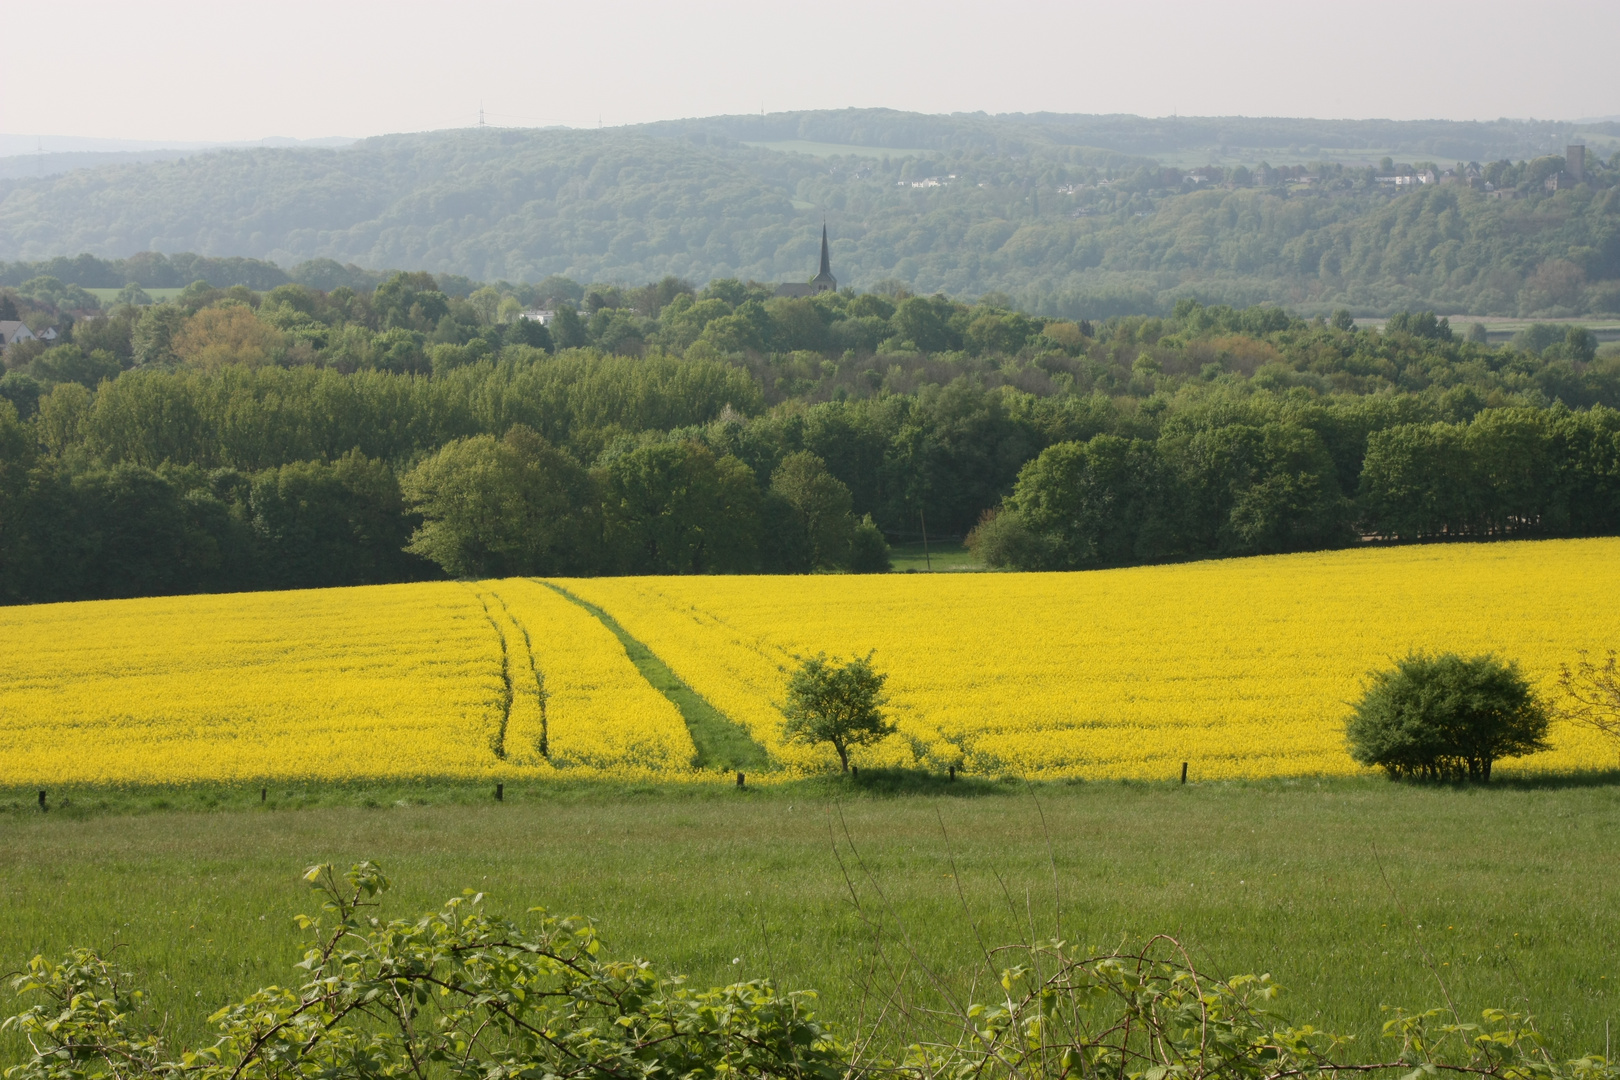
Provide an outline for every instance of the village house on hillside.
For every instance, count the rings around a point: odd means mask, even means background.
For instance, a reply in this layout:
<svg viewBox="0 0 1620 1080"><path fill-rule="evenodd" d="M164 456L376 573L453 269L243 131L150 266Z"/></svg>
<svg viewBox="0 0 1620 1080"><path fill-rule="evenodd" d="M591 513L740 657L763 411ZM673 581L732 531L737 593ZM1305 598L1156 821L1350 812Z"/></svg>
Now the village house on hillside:
<svg viewBox="0 0 1620 1080"><path fill-rule="evenodd" d="M16 342L35 339L35 335L31 331L23 322L16 320L0 320L0 352L4 351Z"/></svg>
<svg viewBox="0 0 1620 1080"><path fill-rule="evenodd" d="M1573 144L1566 147L1565 168L1549 177L1544 182L1545 190L1549 192L1572 189L1586 180L1585 169L1585 158L1586 148L1584 144Z"/></svg>

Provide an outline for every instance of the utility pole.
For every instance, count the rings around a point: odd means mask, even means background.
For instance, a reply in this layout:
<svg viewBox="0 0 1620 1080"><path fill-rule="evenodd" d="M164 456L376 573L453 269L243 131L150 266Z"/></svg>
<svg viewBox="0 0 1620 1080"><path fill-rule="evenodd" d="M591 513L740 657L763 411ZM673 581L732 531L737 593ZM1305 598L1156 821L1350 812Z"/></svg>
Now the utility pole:
<svg viewBox="0 0 1620 1080"><path fill-rule="evenodd" d="M931 558L926 528L925 511L919 506L919 514L922 530L922 534L925 551L925 565L927 570L931 572Z"/></svg>

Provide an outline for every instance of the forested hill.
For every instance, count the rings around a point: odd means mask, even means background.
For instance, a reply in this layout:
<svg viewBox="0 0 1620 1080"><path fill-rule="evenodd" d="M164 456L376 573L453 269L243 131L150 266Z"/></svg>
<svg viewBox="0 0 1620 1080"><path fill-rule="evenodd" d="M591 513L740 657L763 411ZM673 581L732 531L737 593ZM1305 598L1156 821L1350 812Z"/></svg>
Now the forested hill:
<svg viewBox="0 0 1620 1080"><path fill-rule="evenodd" d="M0 184L0 258L31 264L4 268L4 280L19 285L39 261L86 252L113 258L151 251L272 260L287 268L318 257L378 270L394 267L521 283L560 273L578 280L635 283L673 274L699 284L717 278L802 281L813 269L821 222L828 222L839 281L864 290L889 280L921 293L1006 294L1029 311L1075 318L1167 311L1184 296L1222 304L1281 303L1305 314L1345 307L1366 315L1415 308L1470 314L1585 314L1620 310L1620 168L1614 125L1414 123L1060 116L924 116L877 109L754 117L721 117L597 131L476 129L372 138L343 149L264 149L205 153L179 161L116 165ZM1579 137L1590 145L1586 182L1549 193L1544 182L1563 167L1563 143ZM1478 163L1469 183L1401 186L1377 182L1377 174L1446 169Z"/></svg>

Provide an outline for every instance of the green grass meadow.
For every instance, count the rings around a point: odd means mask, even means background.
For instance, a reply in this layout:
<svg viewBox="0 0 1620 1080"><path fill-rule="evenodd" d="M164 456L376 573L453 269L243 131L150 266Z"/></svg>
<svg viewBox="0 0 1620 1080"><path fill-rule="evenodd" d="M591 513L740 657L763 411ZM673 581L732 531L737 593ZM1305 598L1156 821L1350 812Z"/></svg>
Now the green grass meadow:
<svg viewBox="0 0 1620 1080"><path fill-rule="evenodd" d="M51 793L52 811L39 813L32 792L0 791L0 972L79 944L120 951L182 1042L202 1039L211 1010L268 982L291 983L303 943L290 918L315 906L299 875L310 862L376 859L396 881L384 914L417 915L469 886L486 892L493 910L517 914L532 906L594 916L614 954L638 954L703 986L768 975L790 988L817 988L822 1016L853 1026L870 1013L879 957L920 963L960 990L988 977L979 946L1057 934L1101 951L1160 932L1178 936L1200 966L1218 973L1269 972L1286 988L1281 1007L1292 1020L1355 1033L1375 1053L1381 1005L1438 1006L1448 993L1465 1014L1493 1005L1534 1011L1559 1054L1602 1049L1606 1024L1620 1029L1620 783L1603 782L1461 788L1397 785L1378 780L1192 784L952 785L863 775L858 785L832 779L766 789L509 786L499 804L487 788L452 785L297 788L209 790ZM0 1043L0 1059L15 1060L19 1045Z"/></svg>
<svg viewBox="0 0 1620 1080"><path fill-rule="evenodd" d="M956 540L930 542L926 545L920 541L904 542L891 546L891 564L894 572L942 572L983 571L985 567L961 541Z"/></svg>

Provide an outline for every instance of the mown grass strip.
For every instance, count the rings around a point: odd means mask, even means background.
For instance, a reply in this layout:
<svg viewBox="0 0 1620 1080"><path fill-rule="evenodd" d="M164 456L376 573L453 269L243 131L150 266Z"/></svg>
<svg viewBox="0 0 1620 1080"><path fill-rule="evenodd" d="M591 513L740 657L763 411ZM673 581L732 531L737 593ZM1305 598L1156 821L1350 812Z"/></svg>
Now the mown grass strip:
<svg viewBox="0 0 1620 1080"><path fill-rule="evenodd" d="M609 613L554 584L542 581L544 585L591 613L619 639L631 660L645 679L675 705L685 721L697 750L698 767L748 771L771 769L772 763L766 749L751 738L746 729L715 708L686 684L649 648L626 632Z"/></svg>

